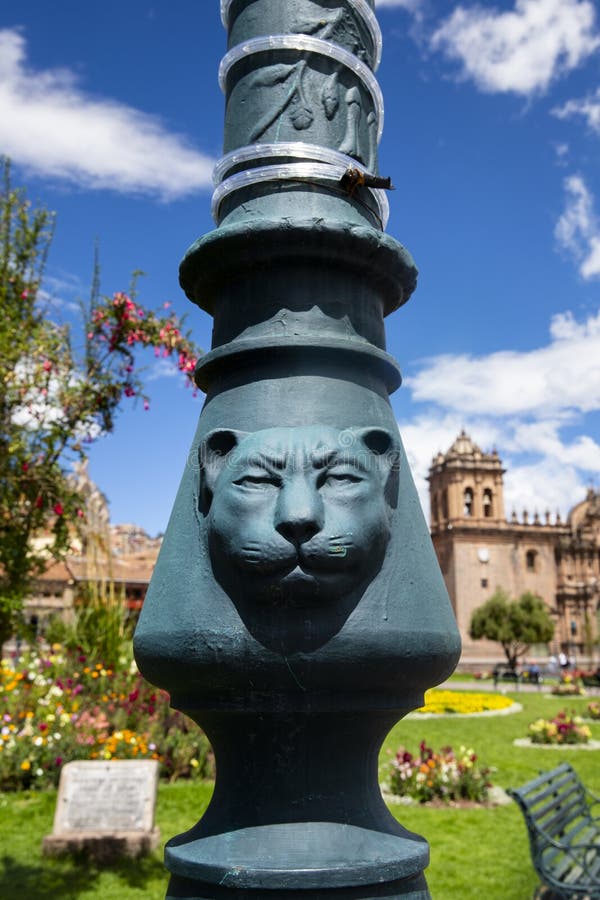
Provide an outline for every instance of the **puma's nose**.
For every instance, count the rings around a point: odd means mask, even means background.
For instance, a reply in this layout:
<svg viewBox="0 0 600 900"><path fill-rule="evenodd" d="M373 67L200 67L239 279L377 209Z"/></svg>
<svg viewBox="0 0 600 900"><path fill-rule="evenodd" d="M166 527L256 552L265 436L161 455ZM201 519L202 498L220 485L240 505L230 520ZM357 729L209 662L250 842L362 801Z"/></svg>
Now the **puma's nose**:
<svg viewBox="0 0 600 900"><path fill-rule="evenodd" d="M306 482L305 478L299 478L283 488L280 493L275 514L275 528L284 537L291 542L297 544L305 543L321 530L323 526L323 509L322 500L316 489Z"/></svg>

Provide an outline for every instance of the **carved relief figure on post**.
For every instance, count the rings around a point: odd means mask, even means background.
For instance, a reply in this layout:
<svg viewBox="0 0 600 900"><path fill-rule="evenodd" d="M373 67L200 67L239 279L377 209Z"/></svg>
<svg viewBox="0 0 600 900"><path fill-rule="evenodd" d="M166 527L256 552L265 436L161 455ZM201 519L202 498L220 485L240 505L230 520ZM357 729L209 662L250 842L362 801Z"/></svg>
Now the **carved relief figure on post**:
<svg viewBox="0 0 600 900"><path fill-rule="evenodd" d="M201 485L200 507L206 519L210 559L216 579L231 598L296 607L313 606L348 595L369 585L382 566L390 535L390 518L396 500L399 451L395 437L383 428L353 428L340 431L331 427L317 425L300 427L272 428L248 434L220 428L210 433L200 447Z"/></svg>

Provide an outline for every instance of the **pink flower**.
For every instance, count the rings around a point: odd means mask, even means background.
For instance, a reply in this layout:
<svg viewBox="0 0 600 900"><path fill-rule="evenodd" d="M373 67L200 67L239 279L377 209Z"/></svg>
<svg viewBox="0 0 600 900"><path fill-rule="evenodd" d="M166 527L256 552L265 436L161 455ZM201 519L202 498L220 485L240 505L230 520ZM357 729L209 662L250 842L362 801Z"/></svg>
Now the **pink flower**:
<svg viewBox="0 0 600 900"><path fill-rule="evenodd" d="M45 360L43 364L43 368L46 372L50 372L52 368L52 364L49 360Z"/></svg>

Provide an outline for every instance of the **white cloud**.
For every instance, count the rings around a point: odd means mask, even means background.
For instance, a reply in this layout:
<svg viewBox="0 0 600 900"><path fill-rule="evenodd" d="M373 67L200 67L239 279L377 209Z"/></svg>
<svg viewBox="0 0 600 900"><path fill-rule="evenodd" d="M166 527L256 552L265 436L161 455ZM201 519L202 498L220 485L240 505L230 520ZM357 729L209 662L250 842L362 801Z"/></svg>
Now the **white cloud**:
<svg viewBox="0 0 600 900"><path fill-rule="evenodd" d="M578 263L580 275L586 279L600 276L600 223L594 209L594 199L581 176L575 175L566 179L564 183L566 198L565 208L555 228L555 236L560 246L571 253Z"/></svg>
<svg viewBox="0 0 600 900"><path fill-rule="evenodd" d="M0 151L34 174L63 179L87 188L147 193L171 200L211 185L213 161L190 146L182 136L170 134L157 118L113 100L91 98L77 84L74 75L66 70L33 71L26 66L26 47L24 37L14 29L0 30Z"/></svg>
<svg viewBox="0 0 600 900"><path fill-rule="evenodd" d="M174 359L170 356L166 357L161 357L154 361L151 369L146 376L146 381L150 382L165 378L170 378L179 377L181 374Z"/></svg>
<svg viewBox="0 0 600 900"><path fill-rule="evenodd" d="M599 312L578 322L569 311L555 316L550 323L550 338L546 346L527 352L499 352L479 357L449 355L426 360L416 375L405 380L413 401L426 404L413 420L398 423L423 507L428 512L428 487L426 479L433 456L439 451L446 452L463 427L484 452L497 449L507 469L505 477L505 513L526 508L530 513L560 510L562 516L584 496L586 487L600 476L600 445L593 430L600 411L600 316ZM568 429L574 426L580 431L576 437L570 437Z"/></svg>
<svg viewBox="0 0 600 900"><path fill-rule="evenodd" d="M564 520L572 507L584 497L587 483L574 466L567 465L557 458L542 457L533 464L529 465L512 464L509 459L504 481L505 512L508 518L514 510L520 519L523 510L527 510L531 521L533 514L537 512L544 522L544 516L547 511L553 514L558 511Z"/></svg>
<svg viewBox="0 0 600 900"><path fill-rule="evenodd" d="M490 92L511 92L526 96L544 92L557 77L574 69L600 46L600 36L595 29L595 9L591 0L515 0L514 10L505 12L480 6L465 7L459 5L433 35L431 40L432 48L444 51L451 58L461 62L464 77L473 79L480 90Z"/></svg>
<svg viewBox="0 0 600 900"><path fill-rule="evenodd" d="M426 362L419 372L405 381L417 402L435 402L445 408L473 416L478 414L502 416L515 415L563 415L600 409L600 312L582 325L577 324L568 313L557 317L551 323L552 340L547 346L526 352L502 351L479 357L466 355L437 357Z"/></svg>
<svg viewBox="0 0 600 900"><path fill-rule="evenodd" d="M579 100L571 100L566 102L562 107L558 107L552 110L553 114L559 118L564 119L576 116L582 116L586 121L588 126L597 133L600 134L600 88L598 88L595 93Z"/></svg>
<svg viewBox="0 0 600 900"><path fill-rule="evenodd" d="M421 7L423 0L376 0L376 8L404 8L411 12L414 12Z"/></svg>
<svg viewBox="0 0 600 900"><path fill-rule="evenodd" d="M522 453L537 454L561 461L564 466L571 466L582 469L588 472L600 473L600 445L592 438L586 435L581 435L571 442L565 442L560 439L560 431L565 423L560 421L517 422L511 435L509 431L504 444L511 450L515 450Z"/></svg>

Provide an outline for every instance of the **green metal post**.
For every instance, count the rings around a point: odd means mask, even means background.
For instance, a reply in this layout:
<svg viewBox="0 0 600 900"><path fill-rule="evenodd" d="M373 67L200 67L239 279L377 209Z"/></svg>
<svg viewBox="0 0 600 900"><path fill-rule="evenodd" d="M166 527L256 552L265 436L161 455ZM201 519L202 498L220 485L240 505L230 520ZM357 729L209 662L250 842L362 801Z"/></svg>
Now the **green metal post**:
<svg viewBox="0 0 600 900"><path fill-rule="evenodd" d="M213 213L218 227L192 245L181 265L181 283L189 298L214 316L213 347L198 365L197 380L207 397L135 638L136 658L145 677L169 691L173 702L206 730L216 754L217 782L211 806L195 827L168 842L165 862L172 875L167 898L408 898L429 899L424 874L429 855L427 841L403 828L387 810L378 787L378 751L393 723L422 703L424 690L448 677L460 654L459 636L403 450L388 395L401 384L397 364L386 352L383 318L407 301L417 281L410 253L384 232L388 199L377 173L377 147L383 125L383 103L375 76L382 40L371 0L221 0L222 14L230 42L219 73L226 100L224 156L217 166Z"/></svg>

